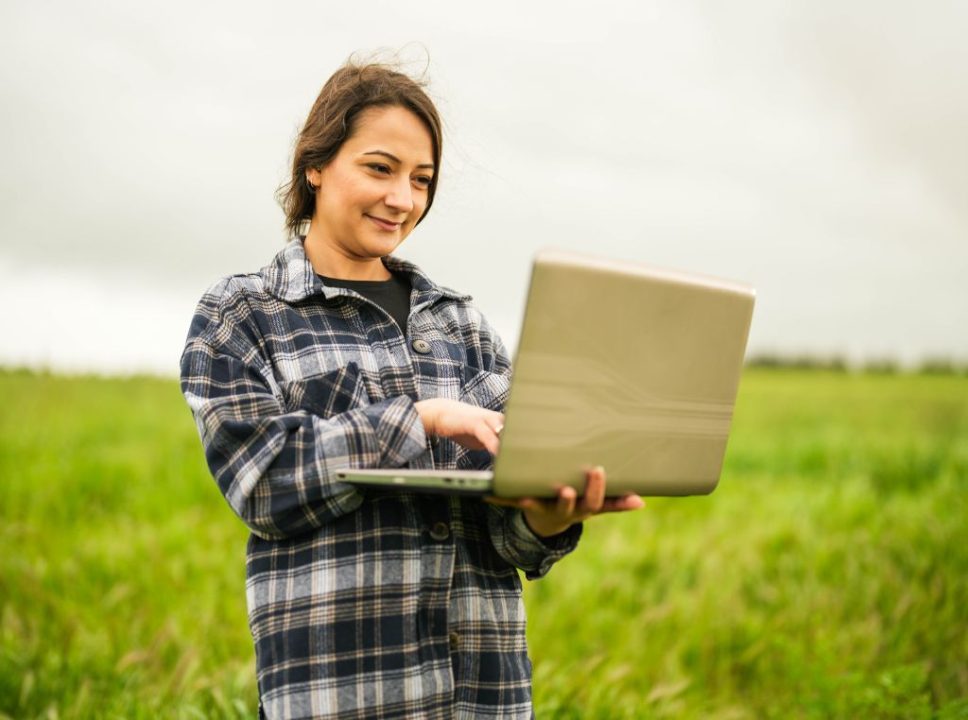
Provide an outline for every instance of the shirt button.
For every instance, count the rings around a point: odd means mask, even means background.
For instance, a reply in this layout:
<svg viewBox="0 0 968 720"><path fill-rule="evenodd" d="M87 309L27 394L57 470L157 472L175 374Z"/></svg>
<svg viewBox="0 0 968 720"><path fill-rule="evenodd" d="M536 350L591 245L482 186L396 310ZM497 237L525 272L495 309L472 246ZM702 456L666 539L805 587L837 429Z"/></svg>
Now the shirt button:
<svg viewBox="0 0 968 720"><path fill-rule="evenodd" d="M446 540L450 534L448 525L444 522L441 521L434 523L429 532L430 536L433 540L440 541Z"/></svg>
<svg viewBox="0 0 968 720"><path fill-rule="evenodd" d="M430 343L422 339L414 339L411 344L413 350L421 354L429 354L431 350Z"/></svg>
<svg viewBox="0 0 968 720"><path fill-rule="evenodd" d="M453 651L457 651L460 646L460 635L456 632L450 632L448 637L450 650Z"/></svg>

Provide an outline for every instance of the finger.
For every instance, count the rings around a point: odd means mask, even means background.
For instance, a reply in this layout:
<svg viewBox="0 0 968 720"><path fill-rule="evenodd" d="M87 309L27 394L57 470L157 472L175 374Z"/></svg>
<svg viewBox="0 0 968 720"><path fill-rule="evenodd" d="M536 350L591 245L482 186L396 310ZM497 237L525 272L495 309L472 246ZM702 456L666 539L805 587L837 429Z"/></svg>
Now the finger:
<svg viewBox="0 0 968 720"><path fill-rule="evenodd" d="M571 486L564 486L559 491L555 510L557 514L563 518L568 518L574 514L577 495L576 491Z"/></svg>
<svg viewBox="0 0 968 720"><path fill-rule="evenodd" d="M601 465L586 471L586 484L584 493L579 508L579 512L593 514L601 511L605 498L605 491L606 487L605 472Z"/></svg>
<svg viewBox="0 0 968 720"><path fill-rule="evenodd" d="M492 456L496 456L499 448L499 439L494 429L485 421L481 421L475 426L474 433L475 438L485 447Z"/></svg>
<svg viewBox="0 0 968 720"><path fill-rule="evenodd" d="M601 513L610 512L619 512L630 511L640 509L645 506L644 500L633 492L626 495L614 498L608 498L604 501Z"/></svg>
<svg viewBox="0 0 968 720"><path fill-rule="evenodd" d="M488 420L490 425L496 429L500 427L502 429L505 421L505 417L502 413L495 411L488 411Z"/></svg>

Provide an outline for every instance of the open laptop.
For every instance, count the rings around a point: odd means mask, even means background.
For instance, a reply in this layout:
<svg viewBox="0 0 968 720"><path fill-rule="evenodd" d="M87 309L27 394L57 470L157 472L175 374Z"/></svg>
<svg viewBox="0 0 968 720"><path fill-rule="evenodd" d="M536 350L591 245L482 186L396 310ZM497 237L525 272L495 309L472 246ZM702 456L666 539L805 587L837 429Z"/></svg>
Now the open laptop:
<svg viewBox="0 0 968 720"><path fill-rule="evenodd" d="M754 290L745 284L679 271L584 256L557 250L540 251L534 260L524 321L517 349L501 441L493 472L466 470L344 470L336 473L339 480L368 486L397 487L412 491L473 493L509 497L552 497L563 484L583 492L586 468L601 465L606 469L608 495L631 493L650 496L707 494L716 487L721 473L754 304Z"/></svg>

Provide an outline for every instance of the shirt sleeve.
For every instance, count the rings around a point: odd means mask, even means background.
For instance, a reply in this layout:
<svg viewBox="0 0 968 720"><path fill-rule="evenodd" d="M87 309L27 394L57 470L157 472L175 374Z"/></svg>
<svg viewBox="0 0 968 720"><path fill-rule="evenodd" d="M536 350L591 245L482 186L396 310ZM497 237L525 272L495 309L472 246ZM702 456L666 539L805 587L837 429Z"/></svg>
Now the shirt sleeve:
<svg viewBox="0 0 968 720"><path fill-rule="evenodd" d="M283 397L259 351L257 342L240 318L244 313L221 313L208 295L197 310L181 360L181 387L194 416L210 471L230 506L255 534L265 539L277 539L305 533L359 507L363 497L353 486L333 480L333 471L349 467L399 467L426 451L426 435L412 401L404 395L355 408L361 380L349 369L327 376L324 384ZM326 406L335 413L323 417Z"/></svg>
<svg viewBox="0 0 968 720"><path fill-rule="evenodd" d="M546 575L557 561L575 549L583 529L582 523L575 523L562 533L549 538L541 538L530 529L521 510L487 504L488 527L493 545L500 556L516 567L524 571L526 579L533 580Z"/></svg>
<svg viewBox="0 0 968 720"><path fill-rule="evenodd" d="M549 538L543 538L536 535L527 524L522 510L487 504L487 525L492 544L499 555L514 566L524 571L527 579L537 579L548 573L553 564L576 548L583 529L583 523L576 523L560 534ZM486 371L503 377L505 390L510 387L511 365L507 351L501 339L482 316L480 320L479 336L481 356ZM506 394L501 399L499 410L503 410Z"/></svg>

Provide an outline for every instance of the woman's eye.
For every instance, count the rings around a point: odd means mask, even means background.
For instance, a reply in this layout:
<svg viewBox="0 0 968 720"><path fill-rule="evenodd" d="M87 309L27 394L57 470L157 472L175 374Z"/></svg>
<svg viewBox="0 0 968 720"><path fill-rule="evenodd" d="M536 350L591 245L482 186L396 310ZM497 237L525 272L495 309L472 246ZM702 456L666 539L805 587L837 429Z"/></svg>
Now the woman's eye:
<svg viewBox="0 0 968 720"><path fill-rule="evenodd" d="M423 188L429 188L432 181L432 177L423 175L421 176L416 176L413 181L419 186Z"/></svg>
<svg viewBox="0 0 968 720"><path fill-rule="evenodd" d="M379 163L371 163L367 165L371 169L382 174L389 174L390 170L389 166Z"/></svg>

